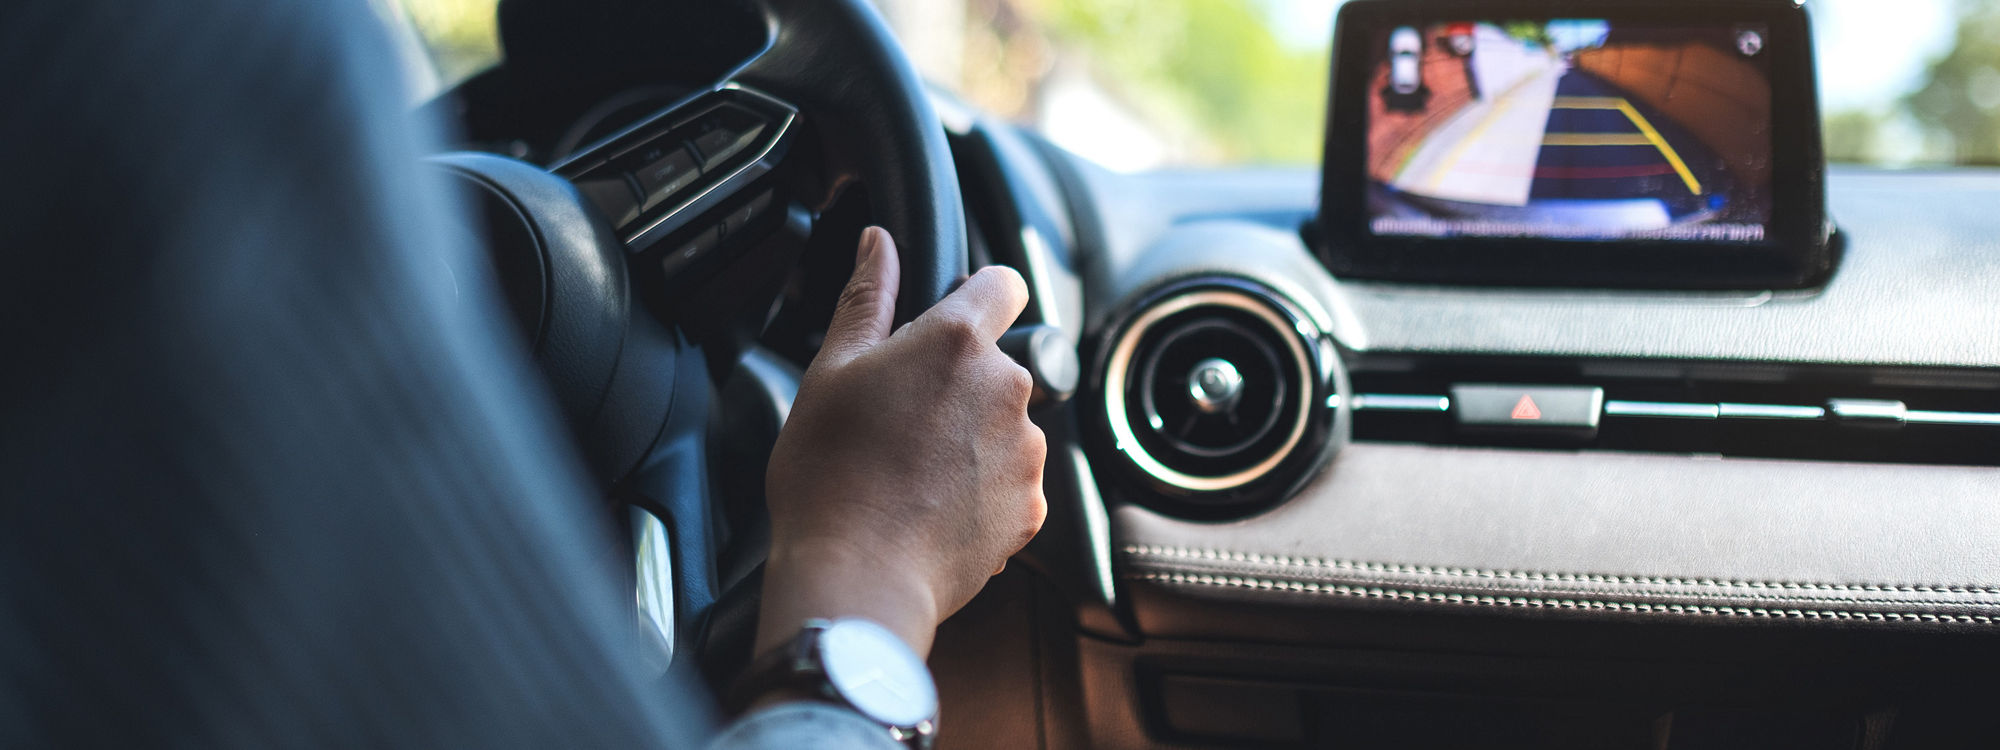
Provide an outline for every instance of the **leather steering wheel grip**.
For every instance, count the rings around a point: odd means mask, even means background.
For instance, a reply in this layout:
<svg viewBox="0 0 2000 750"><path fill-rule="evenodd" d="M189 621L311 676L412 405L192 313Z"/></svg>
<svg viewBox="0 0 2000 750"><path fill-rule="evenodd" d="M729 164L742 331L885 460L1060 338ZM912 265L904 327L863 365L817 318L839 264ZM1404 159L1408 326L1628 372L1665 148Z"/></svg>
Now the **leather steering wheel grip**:
<svg viewBox="0 0 2000 750"><path fill-rule="evenodd" d="M840 147L827 153L829 185L836 189L856 181L867 186L876 220L896 238L903 270L895 321L905 323L939 301L967 274L967 230L960 188L945 133L924 86L884 21L865 0L745 0L764 17L771 40L763 52L740 68L732 79L792 102L822 134L825 143Z"/></svg>

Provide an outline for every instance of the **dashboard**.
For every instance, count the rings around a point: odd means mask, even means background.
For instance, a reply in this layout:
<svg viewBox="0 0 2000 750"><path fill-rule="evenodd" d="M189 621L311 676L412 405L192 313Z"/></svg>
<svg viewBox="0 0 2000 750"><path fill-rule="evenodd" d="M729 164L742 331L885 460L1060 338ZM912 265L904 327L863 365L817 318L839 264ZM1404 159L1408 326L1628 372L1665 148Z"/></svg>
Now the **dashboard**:
<svg viewBox="0 0 2000 750"><path fill-rule="evenodd" d="M1023 321L1057 328L1078 345L1079 391L1030 411L1049 439L1047 527L1004 575L941 631L932 662L946 706L944 747L1930 747L1993 734L1991 674L2000 658L2000 332L2000 170L1826 170L1814 212L1749 194L1741 213L1675 204L1694 223L1791 215L1790 275L1755 277L1725 266L1701 283L1591 283L1614 266L1576 275L1573 253L1517 253L1575 238L1517 237L1489 248L1511 276L1413 275L1341 255L1337 241L1380 215L1328 213L1334 167L1113 173L937 92L965 208L972 260L1021 269L1034 297ZM614 90L572 103L569 119L518 120L491 76L459 91L469 135L493 150L549 155L565 130L609 139L618 155L592 164L546 158L565 177L608 191L622 236L672 292L748 253L740 239L685 235L673 215L714 208L746 227L782 225L803 266L738 378L751 378L777 425L813 339L784 308L831 304L842 269L816 260L867 219L864 206L792 204L776 160L809 147L788 107L748 90L711 94L713 112L673 123L622 110ZM1396 83L1395 56L1414 54L1395 29L1456 30L1455 23L1398 22L1379 35L1386 66L1360 94L1415 96ZM729 453L715 484L753 497L762 469L753 451ZM713 199L673 175L713 169L751 187ZM1649 175L1668 188L1736 176L1671 168ZM1788 41L1776 26L1730 22L1723 39L1741 45L1745 29ZM751 567L723 551L713 565L724 582ZM1349 184L1364 207L1367 164L1358 151ZM1634 127L1652 110L1604 104ZM1763 177L1799 188L1777 167Z"/></svg>
<svg viewBox="0 0 2000 750"><path fill-rule="evenodd" d="M1339 362L1338 396L1316 404L1336 433L1296 475L1268 478L1278 492L1191 501L1185 489L1161 486L1114 438L1085 443L1107 505L1108 590L1101 634L1142 645L1085 649L1085 667L1125 677L1092 708L1136 719L1092 738L1137 748L1170 736L1191 746L1352 742L1364 745L1649 747L1680 725L1678 747L1715 747L1692 737L1762 737L1784 746L1859 747L1878 711L1905 710L1905 738L1967 731L1965 722L1919 710L1967 687L1965 665L1991 658L1988 634L2000 615L2000 513L2000 327L1991 206L2000 174L1835 170L1827 179L1830 210L1847 241L1838 273L1808 290L1635 290L1500 288L1346 279L1327 272L1300 231L1317 208L1317 175L1301 170L1118 176L1077 166L1104 231L1098 251L1078 267L1099 351L1164 287L1243 282L1302 307ZM1721 673L1777 682L1734 694L1714 684ZM1824 694L1799 675L1817 669L1836 688ZM1120 386L1100 359L1096 395ZM1099 418L1088 390L1078 420ZM1412 730L1444 721L1441 735ZM1299 706L1267 713L1243 706Z"/></svg>

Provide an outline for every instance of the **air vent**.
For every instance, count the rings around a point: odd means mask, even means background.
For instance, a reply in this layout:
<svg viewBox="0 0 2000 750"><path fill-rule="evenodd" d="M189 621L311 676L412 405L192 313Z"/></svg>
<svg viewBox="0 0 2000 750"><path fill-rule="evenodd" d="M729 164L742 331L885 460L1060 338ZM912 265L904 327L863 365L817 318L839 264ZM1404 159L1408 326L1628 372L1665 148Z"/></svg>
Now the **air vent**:
<svg viewBox="0 0 2000 750"><path fill-rule="evenodd" d="M1285 492L1319 464L1340 406L1338 364L1329 342L1299 309L1268 289L1235 280L1211 279L1177 284L1151 296L1109 342L1099 387L1110 445L1145 486L1171 497L1207 506L1244 506Z"/></svg>

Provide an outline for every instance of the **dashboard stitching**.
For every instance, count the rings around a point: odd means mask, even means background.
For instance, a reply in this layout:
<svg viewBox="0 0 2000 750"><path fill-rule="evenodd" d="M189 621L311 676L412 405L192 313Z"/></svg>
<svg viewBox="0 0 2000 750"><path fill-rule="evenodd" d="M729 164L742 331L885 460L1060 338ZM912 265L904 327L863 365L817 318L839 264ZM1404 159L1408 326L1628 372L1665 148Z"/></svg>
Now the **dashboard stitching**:
<svg viewBox="0 0 2000 750"><path fill-rule="evenodd" d="M1442 590L1462 590L1469 593L1494 592L1498 595L1519 594L1547 597L1560 595L1585 597L1622 594L1633 594L1660 597L1675 597L1697 600L1720 600L1738 603L1763 602L1798 603L1824 605L1972 607L1990 608L2000 603L1975 599L1905 598L1799 594L1751 593L1732 591L1704 591L1672 588L1640 589L1589 588L1581 586L1541 586L1526 588L1503 581L1470 583L1430 580L1400 580L1394 577L1360 575L1312 580L1320 582L1362 587L1377 586L1426 585ZM1242 573L1255 576L1259 571L1235 571L1225 569L1207 572L1223 575ZM1305 574L1291 571L1273 571L1290 573L1294 577ZM1183 570L1176 572L1199 573L1204 572Z"/></svg>
<svg viewBox="0 0 2000 750"><path fill-rule="evenodd" d="M1411 565L1275 555L1235 551L1147 545L1127 545L1122 550L1129 555L1277 565L1338 570L1479 579L1498 579L1540 582L1702 587L1706 588L1793 591L1862 592L1939 594L2000 595L2000 588L1945 586L1912 586L1873 584L1847 584L1769 581L1722 580L1699 578L1668 578L1575 573L1554 573Z"/></svg>
<svg viewBox="0 0 2000 750"><path fill-rule="evenodd" d="M1123 576L1131 580L1296 592L1360 598L1513 608L1607 611L1650 614L1703 615L1768 619L1836 620L1847 621L1949 623L1984 625L2000 623L1994 616L1926 613L1862 612L1840 610L1670 604L1583 599L1553 599L1537 597L1491 596L1245 577L1178 573L1142 573Z"/></svg>

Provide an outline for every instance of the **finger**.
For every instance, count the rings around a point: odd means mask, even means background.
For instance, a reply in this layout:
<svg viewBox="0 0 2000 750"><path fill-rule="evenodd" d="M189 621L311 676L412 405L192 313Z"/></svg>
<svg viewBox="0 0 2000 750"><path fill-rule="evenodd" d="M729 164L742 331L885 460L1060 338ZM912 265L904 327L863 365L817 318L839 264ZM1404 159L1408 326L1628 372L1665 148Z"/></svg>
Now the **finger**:
<svg viewBox="0 0 2000 750"><path fill-rule="evenodd" d="M876 345L890 334L900 274L897 248L891 236L880 227L869 227L861 234L854 273L839 298L818 361L834 367L844 364Z"/></svg>
<svg viewBox="0 0 2000 750"><path fill-rule="evenodd" d="M1028 289L1020 274L1013 269L1003 266L989 266L978 271L936 305L919 317L917 321L960 321L972 327L984 342L995 342L1017 319L1028 301Z"/></svg>

